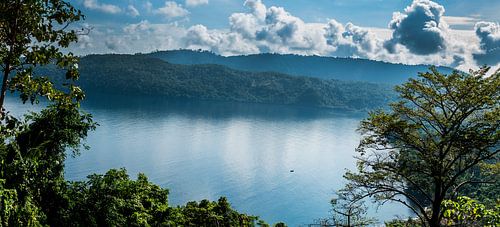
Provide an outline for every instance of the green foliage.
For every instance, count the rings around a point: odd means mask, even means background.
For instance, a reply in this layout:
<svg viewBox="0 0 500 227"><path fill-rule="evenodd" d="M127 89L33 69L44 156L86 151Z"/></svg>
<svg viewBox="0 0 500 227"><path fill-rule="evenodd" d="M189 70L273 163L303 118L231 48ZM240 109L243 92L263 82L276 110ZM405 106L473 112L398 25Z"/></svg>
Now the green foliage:
<svg viewBox="0 0 500 227"><path fill-rule="evenodd" d="M21 122L9 116L6 125L0 125L0 131L6 132L0 143L0 178L5 180L4 187L15 191L17 204L32 204L40 209L49 219L56 216L56 210L65 204L65 200L61 196L61 189L65 184L63 173L66 150L72 149L77 153L81 140L85 138L88 131L95 127L89 115L82 114L76 109L62 109L52 106L39 113L32 113L26 116L25 121ZM36 220L43 221L43 217Z"/></svg>
<svg viewBox="0 0 500 227"><path fill-rule="evenodd" d="M176 225L187 226L254 226L256 221L258 221L257 217L239 213L232 209L226 198L222 197L216 202L211 202L207 200L203 200L199 202L189 202L184 206L179 207L174 210L174 219L173 221ZM265 222L260 222L262 226Z"/></svg>
<svg viewBox="0 0 500 227"><path fill-rule="evenodd" d="M45 1L41 0L5 0L0 3L0 61L2 68L2 84L0 96L0 116L5 114L3 103L7 91L18 91L23 102L29 101L33 103L38 102L38 97L41 96L54 101L61 107L70 108L83 98L83 92L70 81L78 79L77 58L70 53L65 54L59 49L68 47L70 43L77 41L77 30L67 30L68 25L83 18L83 14L66 1L56 0ZM64 90L57 89L51 81L44 75L33 76L33 70L34 66L54 64L58 67L65 69L65 78L67 82L63 84Z"/></svg>
<svg viewBox="0 0 500 227"><path fill-rule="evenodd" d="M1 226L36 226L49 221L53 214L54 208L60 206L59 187L65 182L62 173L66 148L78 149L81 139L95 126L90 117L78 110L79 102L84 97L83 92L73 84L78 77L76 64L78 60L70 53L66 54L58 50L77 40L77 31L65 29L68 25L82 18L81 12L77 10L67 2L58 0L43 1L39 0L7 0L0 2L0 62L2 69L0 99L0 164L1 217L0 222ZM51 104L45 111L28 115L24 120L13 118L4 108L4 101L7 91L17 92L23 102L37 103L40 97L50 100ZM59 89L44 75L33 76L33 67L52 64L65 70L65 82L60 84L63 89Z"/></svg>
<svg viewBox="0 0 500 227"><path fill-rule="evenodd" d="M84 92L74 83L79 77L77 58L70 53L63 53L60 49L77 40L77 31L65 29L72 23L81 19L83 15L66 1L56 0L7 0L0 2L0 63L2 68L0 102L0 227L7 226L174 226L195 224L208 225L219 222L221 226L252 225L257 218L239 213L233 210L225 199L220 199L218 203L204 201L179 208L169 207L167 202L168 190L162 188L149 182L143 174L139 175L137 180L131 180L124 170L111 170L104 175L90 175L88 181L80 182L67 182L64 178L64 163L67 150L78 156L83 141L96 126L90 115L79 110L81 100L85 98ZM30 113L21 118L12 117L2 104L8 91L20 95L21 101L36 104L40 98L48 100L48 106L39 113ZM58 71L36 71L32 69L45 65ZM197 208L203 209L200 214L196 214ZM209 204L208 208L201 204Z"/></svg>
<svg viewBox="0 0 500 227"><path fill-rule="evenodd" d="M384 106L395 97L392 86L372 83L329 80L308 77L292 76L272 72L258 73L239 71L216 65L198 65L188 66L171 64L155 58L149 58L142 55L92 55L84 57L80 60L79 69L82 76L78 83L87 91L95 91L107 93L135 95L149 95L193 99L246 102L311 106L336 108L356 110L371 109ZM39 74L59 75L54 78L62 78L61 72L52 67L46 67L38 69Z"/></svg>
<svg viewBox="0 0 500 227"><path fill-rule="evenodd" d="M4 188L4 184L5 180L0 179L0 227L7 226L40 226L39 219L43 218L43 215L40 211L38 207L34 205L30 199L23 201L18 201L17 191L14 189L8 189Z"/></svg>
<svg viewBox="0 0 500 227"><path fill-rule="evenodd" d="M481 204L474 200L467 197L458 197L457 201L447 200L443 201L442 205L444 210L443 215L444 218L443 223L449 226L488 226L492 227L496 226L500 226L500 205L497 205L493 210L486 209L485 205Z"/></svg>
<svg viewBox="0 0 500 227"><path fill-rule="evenodd" d="M396 219L389 221L385 222L385 226L388 227L419 227L423 226L422 222L421 221L417 219L410 218L406 220L400 219Z"/></svg>
<svg viewBox="0 0 500 227"><path fill-rule="evenodd" d="M500 162L490 163L483 162L479 164L479 166L473 169L467 173L467 177L473 177L479 180L470 183L462 185L456 192L457 195L464 195L473 198L479 202L483 204L488 208L491 209L495 208L496 205L500 204Z"/></svg>
<svg viewBox="0 0 500 227"><path fill-rule="evenodd" d="M117 170L111 169L104 175L100 175L96 174L88 176L88 181L80 182L73 182L69 184L65 196L70 199L68 209L63 212L65 216L61 221L64 225L73 226L157 226L163 224L167 224L169 220L170 209L167 202L168 190L162 188L149 182L146 176L140 173L137 180L131 180L124 169Z"/></svg>
<svg viewBox="0 0 500 227"><path fill-rule="evenodd" d="M216 202L205 200L198 202L188 202L185 206L173 207L168 207L168 190L162 188L149 182L145 175L139 174L137 180L131 180L124 169L116 170L112 169L103 175L94 174L88 177L88 181L80 182L73 182L68 185L65 196L70 199L69 208L61 212L64 216L59 221L62 225L77 226L254 226L256 221L260 221L257 217L241 214L232 209L228 201L223 197Z"/></svg>
<svg viewBox="0 0 500 227"><path fill-rule="evenodd" d="M379 111L371 112L369 118L362 121L358 130L364 135L357 150L358 154L358 172L346 172L345 177L350 181L342 192L357 200L370 196L378 202L394 201L404 204L415 212L425 226L438 226L443 214L441 204L443 200L451 198L457 194L461 187L481 180L468 173L483 162L496 163L499 157L500 117L500 75L499 71L486 78L487 68L468 74L455 72L450 75L444 75L431 68L430 72L420 74L418 79L411 79L403 85L396 87L402 101L391 104L391 112Z"/></svg>
<svg viewBox="0 0 500 227"><path fill-rule="evenodd" d="M0 171L0 179L4 179L3 187L16 195L15 201L20 209L30 210L34 206L44 214L35 220L41 223L50 222L59 207L64 206L65 201L61 197L61 189L65 184L63 174L65 152L68 148L78 153L80 143L95 126L90 116L79 110L79 103L84 97L82 90L73 84L78 79L77 58L70 53L64 53L59 49L68 47L70 43L77 41L77 31L66 29L70 24L83 18L82 13L66 1L56 0L43 1L39 0L7 0L0 3L0 63L2 67L2 85L0 95ZM40 113L29 113L24 119L17 119L9 115L3 105L7 91L18 94L23 102L38 103L39 98L49 99L50 105ZM48 79L47 75L34 74L33 68L42 65L53 65L64 70L64 74L57 85Z"/></svg>

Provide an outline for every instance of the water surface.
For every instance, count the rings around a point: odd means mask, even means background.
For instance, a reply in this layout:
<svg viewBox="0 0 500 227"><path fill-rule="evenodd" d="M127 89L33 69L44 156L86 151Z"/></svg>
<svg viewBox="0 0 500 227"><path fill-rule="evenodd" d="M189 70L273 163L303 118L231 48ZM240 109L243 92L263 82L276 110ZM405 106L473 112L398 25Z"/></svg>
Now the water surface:
<svg viewBox="0 0 500 227"><path fill-rule="evenodd" d="M328 217L330 208L329 202L336 190L341 188L345 182L342 177L345 170L355 168L354 150L360 139L355 130L364 114L309 108L241 103L227 103L202 101L168 100L162 98L106 96L101 95L97 97L91 97L84 103L83 108L94 115L94 119L101 125L86 139L92 150L84 151L80 156L66 160L66 178L70 180L84 180L87 175L94 173L105 173L108 169L125 167L134 178L139 171L145 173L152 182L170 189L169 203L175 205L183 204L188 201L206 199L215 200L225 195L237 210L258 216L270 223L283 221L292 226L307 224L317 218ZM371 214L383 221L397 214L408 214L400 206L390 205L378 211L372 210ZM9 99L6 105L18 114L28 107L12 103L18 100Z"/></svg>

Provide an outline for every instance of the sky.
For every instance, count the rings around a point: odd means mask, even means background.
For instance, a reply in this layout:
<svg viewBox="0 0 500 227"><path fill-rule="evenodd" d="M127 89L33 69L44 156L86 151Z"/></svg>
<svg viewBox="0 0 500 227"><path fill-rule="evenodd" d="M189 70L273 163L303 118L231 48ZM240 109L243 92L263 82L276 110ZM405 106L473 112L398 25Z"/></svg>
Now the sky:
<svg viewBox="0 0 500 227"><path fill-rule="evenodd" d="M109 53L146 53L158 50L187 49L196 49L208 50L225 56L264 53L273 53L363 58L403 64L430 64L448 66L463 70L474 69L485 64L500 68L500 1L491 0L288 0L76 0L71 2L86 15L85 21L74 26L90 29L89 34L80 36L79 42L71 47L71 51L79 55Z"/></svg>

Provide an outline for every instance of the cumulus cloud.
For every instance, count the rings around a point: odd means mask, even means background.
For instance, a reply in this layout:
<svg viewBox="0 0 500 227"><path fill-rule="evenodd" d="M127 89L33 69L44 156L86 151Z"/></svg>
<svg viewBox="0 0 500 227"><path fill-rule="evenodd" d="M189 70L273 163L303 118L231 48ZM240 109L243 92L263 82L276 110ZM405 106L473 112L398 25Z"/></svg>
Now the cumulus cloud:
<svg viewBox="0 0 500 227"><path fill-rule="evenodd" d="M84 7L88 9L100 11L106 13L112 14L116 14L121 12L121 10L118 6L111 4L109 4L99 3L98 0L84 0L83 3Z"/></svg>
<svg viewBox="0 0 500 227"><path fill-rule="evenodd" d="M201 5L208 4L208 0L186 0L185 2L186 6L193 7Z"/></svg>
<svg viewBox="0 0 500 227"><path fill-rule="evenodd" d="M380 38L372 29L361 27L351 23L342 24L333 19L325 23L308 23L290 13L281 7L264 5L261 0L247 0L244 4L249 10L245 13L234 13L229 18L230 32L206 29L213 37L218 33L232 34L246 42L234 42L233 48L242 43L252 48L239 48L233 53L226 48L224 54L234 54L246 49L256 50L260 52L287 53L310 55L319 55L349 57L357 57L409 64L429 64L448 65L456 67L463 67L473 65L474 61L472 57L475 45L469 39L461 41L461 37L455 37L442 18L444 13L444 7L430 1L417 0L407 7L404 14L397 14L392 21L390 29L386 29L389 34L389 40ZM217 50L222 42L205 41L205 49ZM377 32L387 32L381 28ZM220 35L221 39L229 36ZM421 26L415 29L414 25ZM389 43L392 47L388 48Z"/></svg>
<svg viewBox="0 0 500 227"><path fill-rule="evenodd" d="M78 37L78 40L77 45L79 49L82 49L93 48L94 46L92 38L88 35L82 35Z"/></svg>
<svg viewBox="0 0 500 227"><path fill-rule="evenodd" d="M498 23L481 21L481 22L476 23L475 28L475 33L477 37L478 37L480 41L480 45L481 53L475 54L474 56L476 60L479 64L483 64L494 65L500 63L500 26Z"/></svg>
<svg viewBox="0 0 500 227"><path fill-rule="evenodd" d="M127 10L127 14L133 17L136 17L140 15L139 11L132 5L128 5Z"/></svg>
<svg viewBox="0 0 500 227"><path fill-rule="evenodd" d="M436 53L446 48L445 35L448 26L442 19L445 11L444 7L434 2L427 0L415 0L412 4L405 9L404 13L398 12L394 13L389 26L393 31L392 38L386 42L386 48L391 52L395 52L396 45L402 45L415 54L424 55Z"/></svg>
<svg viewBox="0 0 500 227"><path fill-rule="evenodd" d="M358 57L367 57L371 51L381 50L382 43L368 30L350 23L343 25L334 20L332 20L327 23L306 23L300 18L293 15L281 7L272 6L267 7L259 0L248 0L243 4L249 9L249 13L235 13L230 16L229 20L231 32L236 33L259 48L260 52L289 53L312 55L324 55Z"/></svg>
<svg viewBox="0 0 500 227"><path fill-rule="evenodd" d="M305 23L300 19L291 15L281 7L271 6L267 11L265 19L265 25L257 32L256 36L258 40L266 40L270 43L275 43L287 45L294 47L301 47L306 48L307 44L307 41L304 35Z"/></svg>
<svg viewBox="0 0 500 227"><path fill-rule="evenodd" d="M179 17L183 17L189 14L189 11L182 7L182 5L175 3L177 2L171 1L166 1L164 7L159 8L156 10L155 11L156 14L159 14L164 16L168 19Z"/></svg>
<svg viewBox="0 0 500 227"><path fill-rule="evenodd" d="M116 37L109 37L109 38L105 40L105 46L110 50L114 52L117 51L121 50L125 44L123 40Z"/></svg>
<svg viewBox="0 0 500 227"><path fill-rule="evenodd" d="M261 0L246 0L243 5L251 9L252 14L258 19L262 21L265 19L267 10L265 5L263 4Z"/></svg>
<svg viewBox="0 0 500 227"><path fill-rule="evenodd" d="M498 23L489 22L485 22L484 21L476 23L475 27L475 31L476 35L480 38L481 49L485 50L489 50L493 49L500 48L500 27Z"/></svg>
<svg viewBox="0 0 500 227"><path fill-rule="evenodd" d="M257 27L259 26L259 22L253 15L241 13L237 13L232 15L229 17L229 22L231 31L241 34L246 38L251 39L255 39L256 35Z"/></svg>
<svg viewBox="0 0 500 227"><path fill-rule="evenodd" d="M231 32L237 34L249 42L258 47L261 52L291 53L312 54L317 54L326 53L327 50L324 25L320 24L308 24L299 18L292 15L281 7L272 6L268 8L259 0L248 0L243 4L249 9L249 13L235 13L230 16L229 20Z"/></svg>
<svg viewBox="0 0 500 227"><path fill-rule="evenodd" d="M456 30L448 27L446 20L450 20L452 24L471 23L464 18L446 17L442 6L429 0L416 0L401 13L395 13L388 28L368 28L349 23L342 24L333 19L322 23L309 23L290 13L285 8L274 6L267 6L260 0L245 0L246 12L233 13L228 19L229 25L228 29L210 29L201 24L185 27L176 22L170 23L153 24L146 20L124 26L121 31L107 31L100 28L102 35L87 37L93 41L106 40L101 44L94 43L92 48L101 52L108 50L121 53L147 52L157 50L186 48L209 50L222 55L234 55L264 53L274 53L350 57L363 58L408 64L430 64L451 66L463 70L477 67L478 63L483 64L498 65L500 57L499 38L499 23L478 22L475 31ZM189 12L176 2L166 1L165 7L150 11L170 18L186 16Z"/></svg>
<svg viewBox="0 0 500 227"><path fill-rule="evenodd" d="M225 55L227 55L257 53L259 52L256 46L253 45L244 41L243 37L236 33L226 32L212 31L208 30L205 26L201 25L196 25L189 28L185 37L184 36L184 41L186 46L191 49L199 49L208 50Z"/></svg>

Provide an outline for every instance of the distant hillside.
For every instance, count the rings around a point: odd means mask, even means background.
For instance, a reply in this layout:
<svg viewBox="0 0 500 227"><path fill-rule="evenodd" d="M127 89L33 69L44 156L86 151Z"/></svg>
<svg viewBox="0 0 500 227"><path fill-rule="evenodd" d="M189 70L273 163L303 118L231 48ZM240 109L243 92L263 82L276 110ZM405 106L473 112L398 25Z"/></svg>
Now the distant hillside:
<svg viewBox="0 0 500 227"><path fill-rule="evenodd" d="M147 54L147 56L155 57L174 64L192 65L197 64L214 64L223 65L234 69L255 72L265 72L272 71L292 75L296 75L316 77L324 79L330 79L360 81L393 84L399 84L404 82L410 77L415 77L418 72L428 71L429 65L411 65L395 64L377 61L363 59L310 56L267 54L262 54L243 56L239 56L223 57L207 51L177 50L172 51L163 51ZM437 68L444 73L452 72L452 68L442 67Z"/></svg>
<svg viewBox="0 0 500 227"><path fill-rule="evenodd" d="M349 82L334 80L324 80L316 78L289 75L268 72L260 73L240 71L217 65L195 65L191 66L171 64L156 58L150 58L143 55L90 55L82 58L79 65L81 76L79 82L82 87L88 91L95 91L122 94L154 95L181 98L246 102L314 106L350 109L369 109L386 105L388 101L394 99L394 93L391 86L364 82ZM52 67L46 67L37 70L39 74L60 75L56 78L63 78L62 73Z"/></svg>

